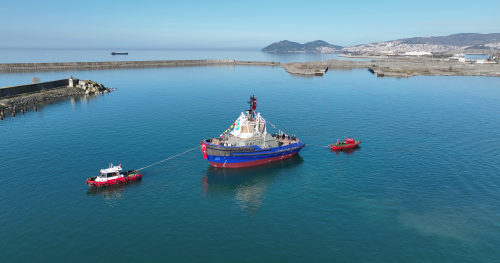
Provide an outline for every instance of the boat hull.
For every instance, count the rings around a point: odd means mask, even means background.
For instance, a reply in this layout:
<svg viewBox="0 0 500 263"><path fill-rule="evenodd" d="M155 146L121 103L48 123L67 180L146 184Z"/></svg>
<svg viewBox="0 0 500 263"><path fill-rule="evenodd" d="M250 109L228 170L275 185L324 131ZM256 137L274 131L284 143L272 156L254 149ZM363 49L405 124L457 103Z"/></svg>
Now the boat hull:
<svg viewBox="0 0 500 263"><path fill-rule="evenodd" d="M333 145L330 145L332 150L338 150L352 148L356 147L362 142L360 141L356 141L355 143L344 145L336 146L332 144Z"/></svg>
<svg viewBox="0 0 500 263"><path fill-rule="evenodd" d="M101 187L119 184L140 179L142 176L143 175L139 173L138 175L125 177L120 177L116 179L99 182L91 180L90 178L87 179L86 184L87 184L91 187Z"/></svg>
<svg viewBox="0 0 500 263"><path fill-rule="evenodd" d="M273 162L283 160L294 156L306 145L300 141L294 144L266 149L256 149L255 152L247 152L243 153L237 152L231 152L228 156L214 155L206 154L208 160L211 166L215 167L224 168L240 168L253 166L260 165ZM228 147L228 151L232 148Z"/></svg>
<svg viewBox="0 0 500 263"><path fill-rule="evenodd" d="M269 163L286 159L294 156L299 152L297 151L292 153L286 154L280 156L272 157L264 159L254 160L239 162L229 163L213 162L209 161L210 165L214 167L231 168L241 168L248 167L265 164Z"/></svg>

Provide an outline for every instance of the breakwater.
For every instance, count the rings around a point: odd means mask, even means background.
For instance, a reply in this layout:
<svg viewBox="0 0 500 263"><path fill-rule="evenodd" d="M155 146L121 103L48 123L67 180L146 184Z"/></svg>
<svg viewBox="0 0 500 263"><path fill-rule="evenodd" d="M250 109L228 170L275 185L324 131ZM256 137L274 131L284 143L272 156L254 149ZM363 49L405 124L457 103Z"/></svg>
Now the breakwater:
<svg viewBox="0 0 500 263"><path fill-rule="evenodd" d="M159 60L157 61L118 61L96 62L72 62L50 63L8 63L0 64L0 71L6 72L11 71L29 71L52 70L77 69L99 69L122 68L162 67L170 67L193 66L222 65L246 65L269 66L280 66L279 62L242 61L230 60Z"/></svg>
<svg viewBox="0 0 500 263"><path fill-rule="evenodd" d="M20 96L14 97L4 98L0 98L0 110L12 109L15 107L20 107L39 103L43 102L47 102L55 99L60 98L77 95L84 95L85 93L83 90L75 87L64 87L56 89L40 92L41 93L24 94Z"/></svg>
<svg viewBox="0 0 500 263"><path fill-rule="evenodd" d="M423 75L463 76L493 76L500 77L500 64L474 64L450 61L439 61L403 60L405 61L391 60L358 61L340 60L333 59L324 62L318 61L313 61L302 63L286 63L281 65L285 70L291 74L306 75L313 75L322 68L327 67L330 69L341 69L364 68L368 69L379 76L394 77L407 77Z"/></svg>
<svg viewBox="0 0 500 263"><path fill-rule="evenodd" d="M100 83L89 80L79 80L70 76L70 78L45 82L7 87L0 88L0 109L5 109L33 104L68 96L84 94L98 94L110 92L112 89L105 87Z"/></svg>
<svg viewBox="0 0 500 263"><path fill-rule="evenodd" d="M0 88L0 97L15 96L22 94L26 94L30 93L39 92L43 90L49 90L61 87L65 87L69 86L69 79L60 79L62 80L57 80L45 82L30 84L14 86ZM76 79L77 83L79 81Z"/></svg>

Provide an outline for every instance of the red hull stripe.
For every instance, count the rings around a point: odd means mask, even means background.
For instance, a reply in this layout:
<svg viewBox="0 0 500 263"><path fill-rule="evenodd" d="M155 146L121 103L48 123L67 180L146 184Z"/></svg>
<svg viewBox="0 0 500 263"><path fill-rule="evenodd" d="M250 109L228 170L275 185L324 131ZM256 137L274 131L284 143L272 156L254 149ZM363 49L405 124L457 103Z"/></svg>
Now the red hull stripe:
<svg viewBox="0 0 500 263"><path fill-rule="evenodd" d="M335 146L331 145L331 149L341 149L352 148L359 145L359 143L355 143L357 144L353 144L341 146Z"/></svg>
<svg viewBox="0 0 500 263"><path fill-rule="evenodd" d="M211 166L215 167L226 168L240 168L258 165L264 164L281 160L289 158L297 154L297 152L289 154L288 154L271 158L260 160L246 162L234 163L228 163L224 164L224 163L209 162Z"/></svg>
<svg viewBox="0 0 500 263"><path fill-rule="evenodd" d="M90 185L92 187L99 187L117 184L120 183L124 183L130 181L136 180L142 177L142 174L140 174L132 177L128 177L127 181L123 178L112 180L104 182L101 182L89 181L88 178L86 183ZM120 180L121 179L123 180Z"/></svg>

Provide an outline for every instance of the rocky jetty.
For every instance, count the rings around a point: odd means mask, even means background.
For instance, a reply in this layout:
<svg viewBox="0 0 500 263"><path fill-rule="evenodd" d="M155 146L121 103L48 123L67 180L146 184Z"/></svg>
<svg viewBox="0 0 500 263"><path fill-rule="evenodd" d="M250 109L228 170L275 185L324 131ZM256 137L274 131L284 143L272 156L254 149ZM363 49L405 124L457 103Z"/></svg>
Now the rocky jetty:
<svg viewBox="0 0 500 263"><path fill-rule="evenodd" d="M17 95L0 97L0 109L6 109L44 102L63 97L78 95L96 95L110 92L117 89L111 89L106 87L102 84L91 80L82 80L74 79L70 75L69 82L69 86L58 87L50 89L44 89L36 91L18 94ZM73 85L76 81L77 85ZM20 85L15 87L21 87Z"/></svg>
<svg viewBox="0 0 500 263"><path fill-rule="evenodd" d="M26 106L27 105L39 103L47 101L58 98L76 95L84 95L84 90L74 87L65 87L67 88L62 88L54 90L44 91L38 93L30 94L23 94L15 97L9 98L4 98L0 99L0 108L6 109L14 107Z"/></svg>
<svg viewBox="0 0 500 263"><path fill-rule="evenodd" d="M112 91L110 88L104 87L104 85L100 83L95 82L90 80L79 80L78 84L75 87L83 90L85 94L86 94L107 93Z"/></svg>

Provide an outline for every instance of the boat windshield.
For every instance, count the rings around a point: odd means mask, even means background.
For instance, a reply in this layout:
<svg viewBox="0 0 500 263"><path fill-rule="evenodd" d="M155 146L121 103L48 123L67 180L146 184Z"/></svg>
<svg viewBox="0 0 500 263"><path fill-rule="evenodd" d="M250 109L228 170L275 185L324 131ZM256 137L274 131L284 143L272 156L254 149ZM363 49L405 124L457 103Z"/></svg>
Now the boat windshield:
<svg viewBox="0 0 500 263"><path fill-rule="evenodd" d="M99 177L104 178L116 176L116 173L102 173L102 171L99 175Z"/></svg>

